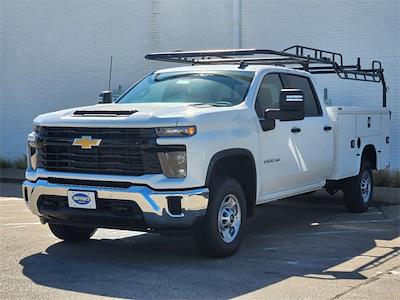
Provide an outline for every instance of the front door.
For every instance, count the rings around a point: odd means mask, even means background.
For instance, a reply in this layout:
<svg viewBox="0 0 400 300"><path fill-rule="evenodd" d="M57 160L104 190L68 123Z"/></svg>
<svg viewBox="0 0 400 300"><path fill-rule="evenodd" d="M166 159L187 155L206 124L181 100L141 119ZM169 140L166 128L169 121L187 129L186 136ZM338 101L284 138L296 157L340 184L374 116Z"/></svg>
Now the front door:
<svg viewBox="0 0 400 300"><path fill-rule="evenodd" d="M299 172L299 168L290 143L291 135L291 128L298 126L301 121L288 121L282 122L277 119L275 129L263 131L260 125L259 129L260 151L261 180L260 184L261 190L261 197L263 201L268 195L294 188L298 185L297 179ZM271 73L264 76L259 88L255 104L255 109L259 118L263 120L265 110L271 108L279 108L279 102L280 92L283 87L283 82L280 74L276 73Z"/></svg>
<svg viewBox="0 0 400 300"><path fill-rule="evenodd" d="M327 116L323 116L321 109L317 103L317 98L307 77L296 78L284 74L268 73L262 80L255 103L255 109L259 118L263 119L265 110L269 108L279 108L279 96L282 88L297 88L302 90L304 94L305 110L305 119L293 121L276 121L275 129L264 131L260 128L260 149L261 183L261 202L278 198L305 191L312 185L319 185L328 174L333 157L332 131L324 131L324 127L329 125Z"/></svg>

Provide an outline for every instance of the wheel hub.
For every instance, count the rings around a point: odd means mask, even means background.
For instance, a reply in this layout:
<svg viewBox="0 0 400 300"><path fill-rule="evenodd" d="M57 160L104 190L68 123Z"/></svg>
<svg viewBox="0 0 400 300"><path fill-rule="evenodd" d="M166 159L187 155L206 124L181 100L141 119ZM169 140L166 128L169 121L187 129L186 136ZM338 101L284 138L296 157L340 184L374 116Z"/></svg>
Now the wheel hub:
<svg viewBox="0 0 400 300"><path fill-rule="evenodd" d="M371 177L369 172L368 171L364 171L362 174L360 184L361 195L363 199L364 202L368 202L370 198L371 192Z"/></svg>
<svg viewBox="0 0 400 300"><path fill-rule="evenodd" d="M219 231L224 242L229 243L234 241L239 231L241 223L241 212L239 202L235 195L230 194L226 196L222 202L219 210L218 219L218 223Z"/></svg>

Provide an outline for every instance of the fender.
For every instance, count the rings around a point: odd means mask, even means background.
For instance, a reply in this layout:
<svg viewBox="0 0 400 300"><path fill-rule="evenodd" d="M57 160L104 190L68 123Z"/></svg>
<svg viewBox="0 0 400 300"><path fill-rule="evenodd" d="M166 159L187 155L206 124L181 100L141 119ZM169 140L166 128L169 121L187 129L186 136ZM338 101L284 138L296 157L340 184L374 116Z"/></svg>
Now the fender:
<svg viewBox="0 0 400 300"><path fill-rule="evenodd" d="M215 170L218 161L225 158L239 155L248 157L250 159L252 166L252 173L251 175L254 180L248 188L243 187L246 196L246 200L248 205L248 216L251 216L253 213L256 201L257 193L257 177L256 166L253 154L250 150L242 148L231 148L233 149L228 149L220 151L213 155L212 159L210 161L207 172L205 185L210 186L212 175Z"/></svg>

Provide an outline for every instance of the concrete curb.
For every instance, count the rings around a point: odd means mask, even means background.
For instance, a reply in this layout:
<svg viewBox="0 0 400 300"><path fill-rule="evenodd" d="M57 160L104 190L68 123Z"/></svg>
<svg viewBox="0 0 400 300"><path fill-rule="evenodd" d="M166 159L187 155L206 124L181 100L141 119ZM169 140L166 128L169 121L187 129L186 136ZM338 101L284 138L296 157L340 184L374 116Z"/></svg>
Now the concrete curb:
<svg viewBox="0 0 400 300"><path fill-rule="evenodd" d="M23 169L18 169L8 168L6 169L0 169L0 182L17 183L22 183L25 179L25 170Z"/></svg>
<svg viewBox="0 0 400 300"><path fill-rule="evenodd" d="M400 204L400 190L399 188L379 187L374 187L374 189L373 202L378 203L399 204Z"/></svg>
<svg viewBox="0 0 400 300"><path fill-rule="evenodd" d="M400 189L398 188L378 187L374 187L374 191L373 202L378 203L396 204L400 204ZM22 183L25 178L25 170L21 169L0 169L0 182L11 183Z"/></svg>

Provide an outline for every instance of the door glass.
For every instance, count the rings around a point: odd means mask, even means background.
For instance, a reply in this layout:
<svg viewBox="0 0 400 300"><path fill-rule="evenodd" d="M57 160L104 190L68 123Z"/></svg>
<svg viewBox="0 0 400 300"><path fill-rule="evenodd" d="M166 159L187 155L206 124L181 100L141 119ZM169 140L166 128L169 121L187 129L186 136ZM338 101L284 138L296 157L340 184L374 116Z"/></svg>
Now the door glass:
<svg viewBox="0 0 400 300"><path fill-rule="evenodd" d="M264 113L266 109L271 108L279 108L279 102L280 92L283 87L281 80L278 74L267 74L263 79L257 95L256 102L255 106L256 112L259 118L264 118Z"/></svg>
<svg viewBox="0 0 400 300"><path fill-rule="evenodd" d="M305 115L306 117L313 116L321 116L321 114L317 100L312 89L308 78L306 77L288 74L285 75L286 79L285 88L289 88L298 89L302 90L304 94L304 99Z"/></svg>

